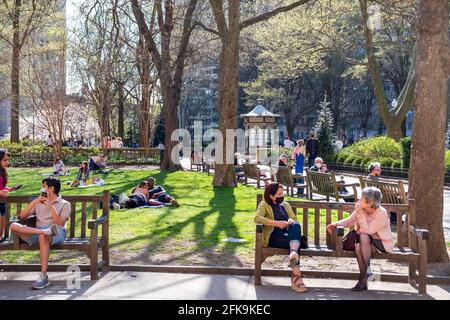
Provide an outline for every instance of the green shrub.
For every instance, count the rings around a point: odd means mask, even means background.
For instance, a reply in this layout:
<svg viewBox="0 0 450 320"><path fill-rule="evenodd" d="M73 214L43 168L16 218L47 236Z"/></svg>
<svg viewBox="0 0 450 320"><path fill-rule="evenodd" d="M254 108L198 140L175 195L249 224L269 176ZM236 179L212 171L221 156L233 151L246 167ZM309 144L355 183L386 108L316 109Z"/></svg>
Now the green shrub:
<svg viewBox="0 0 450 320"><path fill-rule="evenodd" d="M404 168L409 168L410 164L411 152L411 145L412 141L411 137L405 137L400 140L401 152L401 167Z"/></svg>
<svg viewBox="0 0 450 320"><path fill-rule="evenodd" d="M333 162L337 162L338 156L340 155L336 154L334 154L330 156L328 160L327 158L328 161Z"/></svg>
<svg viewBox="0 0 450 320"><path fill-rule="evenodd" d="M385 136L380 136L382 137L377 137L361 140L356 143L341 150L340 154L344 154L358 156L373 159L385 158L400 159L401 151L400 144L393 139Z"/></svg>
<svg viewBox="0 0 450 320"><path fill-rule="evenodd" d="M350 155L345 159L344 164L352 164L353 162L357 157L358 156Z"/></svg>
<svg viewBox="0 0 450 320"><path fill-rule="evenodd" d="M392 163L391 167L394 169L398 169L402 167L402 160L394 160Z"/></svg>
<svg viewBox="0 0 450 320"><path fill-rule="evenodd" d="M336 162L340 163L344 163L346 159L349 156L345 154L338 154Z"/></svg>
<svg viewBox="0 0 450 320"><path fill-rule="evenodd" d="M388 168L391 167L394 160L390 158L380 158L379 161L382 167Z"/></svg>
<svg viewBox="0 0 450 320"><path fill-rule="evenodd" d="M364 159L363 157L357 157L353 160L352 165L355 166L359 166L361 165L361 161L365 160Z"/></svg>
<svg viewBox="0 0 450 320"><path fill-rule="evenodd" d="M445 166L446 170L450 170L450 150L447 150L445 153Z"/></svg>

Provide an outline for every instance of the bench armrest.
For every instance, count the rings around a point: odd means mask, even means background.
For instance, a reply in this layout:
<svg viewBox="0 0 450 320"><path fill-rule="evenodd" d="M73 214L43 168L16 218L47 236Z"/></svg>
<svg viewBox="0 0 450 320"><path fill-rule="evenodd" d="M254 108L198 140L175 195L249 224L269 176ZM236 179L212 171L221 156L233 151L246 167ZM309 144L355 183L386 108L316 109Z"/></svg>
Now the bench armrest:
<svg viewBox="0 0 450 320"><path fill-rule="evenodd" d="M358 187L361 185L358 183L351 183L349 184L342 184L342 186L347 187Z"/></svg>
<svg viewBox="0 0 450 320"><path fill-rule="evenodd" d="M100 224L101 225L105 224L108 220L108 215L102 215L100 218L93 220L88 221L88 228L92 230L97 228Z"/></svg>
<svg viewBox="0 0 450 320"><path fill-rule="evenodd" d="M335 226L336 233L338 237L343 237L344 235L345 228L341 226Z"/></svg>
<svg viewBox="0 0 450 320"><path fill-rule="evenodd" d="M262 233L263 229L263 224L256 224L256 233Z"/></svg>
<svg viewBox="0 0 450 320"><path fill-rule="evenodd" d="M427 229L423 229L418 227L414 225L410 225L410 231L414 233L417 237L418 239L423 240L428 240L429 238L429 232Z"/></svg>

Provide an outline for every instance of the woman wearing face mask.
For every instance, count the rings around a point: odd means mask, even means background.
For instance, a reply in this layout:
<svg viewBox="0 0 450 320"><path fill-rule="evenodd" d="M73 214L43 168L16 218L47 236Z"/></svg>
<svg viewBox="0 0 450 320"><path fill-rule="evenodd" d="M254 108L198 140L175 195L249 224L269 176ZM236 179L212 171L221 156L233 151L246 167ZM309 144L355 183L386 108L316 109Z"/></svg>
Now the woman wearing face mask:
<svg viewBox="0 0 450 320"><path fill-rule="evenodd" d="M297 292L306 292L307 288L304 283L301 275L299 259L300 253L301 225L297 222L297 218L289 204L284 202L283 191L283 186L278 183L272 183L265 188L264 200L259 204L254 221L259 224L263 224L263 246L286 249L290 249L289 262L289 266L293 272L291 280L291 288Z"/></svg>
<svg viewBox="0 0 450 320"><path fill-rule="evenodd" d="M310 169L310 171L321 172L323 172L322 167L323 163L323 159L319 157L318 156L315 160L314 164Z"/></svg>

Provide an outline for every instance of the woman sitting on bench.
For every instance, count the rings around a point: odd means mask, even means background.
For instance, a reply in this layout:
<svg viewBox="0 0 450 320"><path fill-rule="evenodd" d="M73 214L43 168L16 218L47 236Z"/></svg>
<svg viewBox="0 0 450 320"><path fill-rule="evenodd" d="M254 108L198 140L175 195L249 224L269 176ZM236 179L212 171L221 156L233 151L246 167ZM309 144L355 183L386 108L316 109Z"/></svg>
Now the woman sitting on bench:
<svg viewBox="0 0 450 320"><path fill-rule="evenodd" d="M359 280L356 286L351 289L353 291L362 291L368 289L367 282L375 278L370 269L370 260L371 254L376 252L393 253L393 244L392 235L390 227L390 223L387 211L381 205L382 195L380 190L374 187L363 188L361 200L356 203L354 212L347 218L331 224L326 227L330 234L336 226L349 227L354 225L357 232L357 236L355 246L355 252L360 272Z"/></svg>
<svg viewBox="0 0 450 320"><path fill-rule="evenodd" d="M265 188L264 200L259 204L254 221L258 224L263 224L263 246L286 249L290 249L289 262L289 266L293 272L291 280L291 288L297 292L302 293L308 291L304 283L301 275L299 259L300 254L301 232L301 227L289 203L284 201L283 192L283 186L278 183L272 183Z"/></svg>

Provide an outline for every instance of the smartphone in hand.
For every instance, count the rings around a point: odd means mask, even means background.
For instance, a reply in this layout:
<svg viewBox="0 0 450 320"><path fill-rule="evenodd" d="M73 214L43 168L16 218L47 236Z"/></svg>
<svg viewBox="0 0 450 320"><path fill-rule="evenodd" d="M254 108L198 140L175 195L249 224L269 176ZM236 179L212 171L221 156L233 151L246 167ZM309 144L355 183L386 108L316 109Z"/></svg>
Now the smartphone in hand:
<svg viewBox="0 0 450 320"><path fill-rule="evenodd" d="M18 190L23 187L23 184L19 184L10 189L10 193L11 192Z"/></svg>

